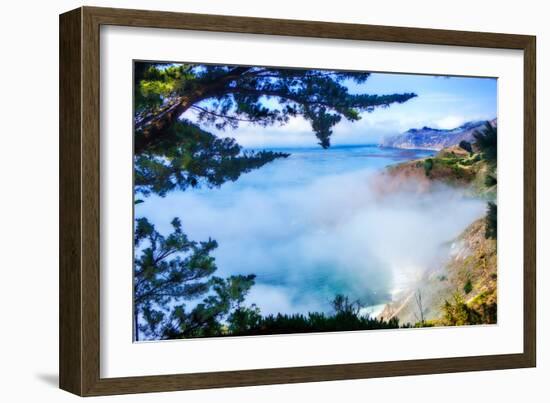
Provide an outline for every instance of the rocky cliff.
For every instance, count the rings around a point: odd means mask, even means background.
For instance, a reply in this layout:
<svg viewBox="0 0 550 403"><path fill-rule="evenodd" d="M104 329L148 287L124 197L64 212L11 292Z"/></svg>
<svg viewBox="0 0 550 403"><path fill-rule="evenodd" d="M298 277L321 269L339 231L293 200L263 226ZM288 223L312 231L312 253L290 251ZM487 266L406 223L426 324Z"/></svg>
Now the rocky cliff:
<svg viewBox="0 0 550 403"><path fill-rule="evenodd" d="M471 154L457 146L451 146L440 151L432 157L410 161L390 166L383 174L376 178L375 185L380 193L388 193L403 189L413 190L420 193L429 191L442 184L464 188L465 192L489 199L493 199L496 195L496 184L488 186L486 179L491 170L487 162L481 158L479 153ZM496 178L496 173L491 173Z"/></svg>
<svg viewBox="0 0 550 403"><path fill-rule="evenodd" d="M401 134L393 136L389 136L383 139L380 144L381 147L388 147L408 149L413 149L440 150L444 148L459 144L463 140L470 142L474 141L473 134L476 130L481 130L485 124L485 121L468 122L456 128L448 130L425 127L419 129L415 128L409 130ZM496 118L491 123L496 126Z"/></svg>
<svg viewBox="0 0 550 403"><path fill-rule="evenodd" d="M400 322L428 326L446 325L496 323L497 315L497 254L496 239L486 238L486 220L481 218L469 225L461 235L447 245L448 249L446 259L430 268L407 290L398 295L392 303L388 304L380 315L385 319L398 318Z"/></svg>
<svg viewBox="0 0 550 403"><path fill-rule="evenodd" d="M441 244L445 252L439 261L435 261L406 289L394 296L393 301L386 306L379 318L389 319L396 318L402 323L420 326L479 324L491 324L497 321L497 264L496 209L494 215L494 231L488 214L469 224L465 222L465 229L457 238ZM429 192L435 187L443 185L463 188L465 193L491 201L495 201L497 188L496 167L483 158L483 153L477 151L469 152L455 145L443 149L432 157L407 162L389 167L379 179L379 189L382 193L395 191L407 187L411 187L418 192Z"/></svg>

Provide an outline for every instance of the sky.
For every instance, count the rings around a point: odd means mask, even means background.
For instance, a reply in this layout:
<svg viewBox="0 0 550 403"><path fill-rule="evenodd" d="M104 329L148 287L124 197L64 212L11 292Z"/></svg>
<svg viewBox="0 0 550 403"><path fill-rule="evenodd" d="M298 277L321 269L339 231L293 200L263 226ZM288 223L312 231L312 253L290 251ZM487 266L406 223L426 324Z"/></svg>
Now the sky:
<svg viewBox="0 0 550 403"><path fill-rule="evenodd" d="M497 78L456 77L383 73L373 73L366 82L359 85L352 82L345 83L351 93L362 93L385 94L415 92L418 96L402 104L394 104L387 108L377 108L371 113L363 113L361 120L354 122L343 120L334 127L331 143L337 145L377 144L385 136L398 134L412 128L418 128L426 126L443 129L452 129L469 121L490 120L497 117ZM243 147L254 148L317 146L317 140L314 136L309 123L300 117L293 118L283 126L274 126L263 128L246 123L234 130L230 129L220 132L213 128L207 129L219 135L234 137Z"/></svg>

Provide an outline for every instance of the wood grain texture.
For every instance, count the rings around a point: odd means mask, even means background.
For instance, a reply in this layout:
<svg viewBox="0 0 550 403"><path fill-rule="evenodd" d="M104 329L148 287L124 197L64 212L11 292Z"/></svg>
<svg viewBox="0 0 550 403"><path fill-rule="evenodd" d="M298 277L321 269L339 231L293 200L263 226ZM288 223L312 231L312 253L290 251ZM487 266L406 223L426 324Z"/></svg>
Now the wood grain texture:
<svg viewBox="0 0 550 403"><path fill-rule="evenodd" d="M536 41L535 37L530 37L526 42L524 50L524 246L524 356L531 366L536 366Z"/></svg>
<svg viewBox="0 0 550 403"><path fill-rule="evenodd" d="M477 47L523 49L529 36L508 34L462 31L384 26L295 20L197 14L154 11L85 7L93 16L104 25L119 25L141 27L197 30L223 32L276 35L323 38L378 41Z"/></svg>
<svg viewBox="0 0 550 403"><path fill-rule="evenodd" d="M177 13L165 12L84 7L61 15L60 20L60 356L60 387L73 393L85 396L254 385L319 381L531 367L536 363L536 329L535 312L536 252L535 209L536 205L535 82L535 40L534 36L317 22ZM120 378L100 378L100 252L99 209L100 205L99 64L99 31L101 25L112 25L326 38L513 49L524 50L524 153L525 158L524 195L524 353L518 354L318 366Z"/></svg>
<svg viewBox="0 0 550 403"><path fill-rule="evenodd" d="M81 353L83 349L81 337L82 333L81 286L82 282L81 259L81 190L81 90L81 10L77 9L60 16L60 33L59 54L60 60L59 83L60 101L59 108L60 142L59 147L60 185L59 226L60 230L59 249L59 322L60 330L59 351L60 373L59 379L61 388L77 394L81 394L82 358Z"/></svg>
<svg viewBox="0 0 550 403"><path fill-rule="evenodd" d="M87 9L83 7L82 12L82 112L82 214L81 218L82 226L82 337L83 351L82 386L83 394L89 394L97 382L100 372L100 248L100 137L99 116L100 112L99 95L100 90L99 45L99 26Z"/></svg>
<svg viewBox="0 0 550 403"><path fill-rule="evenodd" d="M275 384L312 382L398 376L419 375L468 371L475 371L518 368L530 367L523 354L511 354L479 357L459 357L455 358L384 362L355 364L347 364L266 369L189 374L100 379L88 396L102 395L170 391Z"/></svg>

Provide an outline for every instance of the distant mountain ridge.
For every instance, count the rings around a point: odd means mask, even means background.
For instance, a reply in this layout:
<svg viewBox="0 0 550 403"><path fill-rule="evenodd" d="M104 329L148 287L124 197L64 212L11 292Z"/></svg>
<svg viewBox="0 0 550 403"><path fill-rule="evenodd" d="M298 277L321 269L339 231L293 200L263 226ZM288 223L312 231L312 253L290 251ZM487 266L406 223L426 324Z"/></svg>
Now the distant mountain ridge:
<svg viewBox="0 0 550 403"><path fill-rule="evenodd" d="M385 137L379 144L380 147L388 147L406 149L422 149L439 151L444 148L459 144L462 140L473 141L473 133L477 130L482 130L486 121L471 121L453 129L439 129L427 127L426 126L420 129L413 128L399 135ZM491 121L492 126L496 126L497 120L496 118Z"/></svg>

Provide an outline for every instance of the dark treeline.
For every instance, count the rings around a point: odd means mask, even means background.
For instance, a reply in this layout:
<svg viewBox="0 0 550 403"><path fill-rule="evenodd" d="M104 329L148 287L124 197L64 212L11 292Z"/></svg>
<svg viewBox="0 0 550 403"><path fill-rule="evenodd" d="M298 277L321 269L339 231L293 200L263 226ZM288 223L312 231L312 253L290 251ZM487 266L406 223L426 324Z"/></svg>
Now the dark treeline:
<svg viewBox="0 0 550 403"><path fill-rule="evenodd" d="M482 131L477 131L473 134L476 141L476 145L479 149L483 159L488 162L488 171L485 178L485 185L488 187L492 187L497 185L497 142L498 132L497 127L490 124L488 121ZM486 230L485 234L486 238L497 239L497 206L496 201L489 201L487 205L486 224Z"/></svg>
<svg viewBox="0 0 550 403"><path fill-rule="evenodd" d="M388 321L367 316L360 316L349 313L341 313L329 314L321 313L295 314L291 315L278 313L277 315L259 316L251 322L234 320L241 315L241 311L236 311L229 327L228 334L237 336L250 335L261 335L282 334L323 332L346 331L361 330L392 329L399 328L399 321L395 318Z"/></svg>
<svg viewBox="0 0 550 403"><path fill-rule="evenodd" d="M485 175L484 184L487 188L497 187L497 148L498 129L496 125L492 125L491 122L486 122L485 126L482 130L473 132L473 136L475 141L473 146L470 142L464 140L460 142L459 146L471 154L474 154L474 147L479 153L479 157L487 163L487 171ZM496 200L491 200L487 202L486 225L486 238L497 239L497 207Z"/></svg>
<svg viewBox="0 0 550 403"><path fill-rule="evenodd" d="M361 330L388 329L400 328L399 321L395 318L388 320L374 318L367 314L361 314L362 305L358 301L350 302L347 296L337 295L332 302L332 312L329 314L313 312L306 315L300 314L282 314L262 316L259 310L255 307L251 308L238 309L229 317L227 331L229 335L258 335L304 333Z"/></svg>

